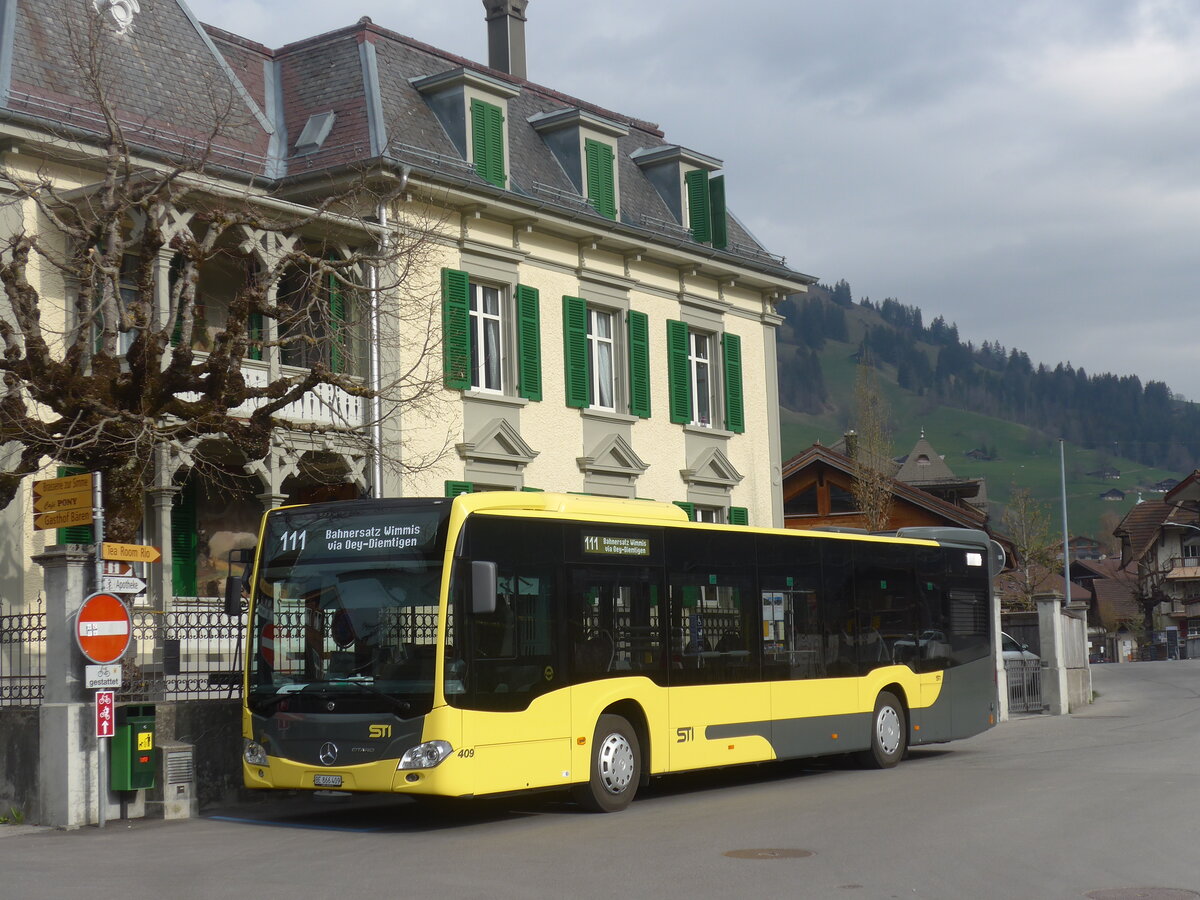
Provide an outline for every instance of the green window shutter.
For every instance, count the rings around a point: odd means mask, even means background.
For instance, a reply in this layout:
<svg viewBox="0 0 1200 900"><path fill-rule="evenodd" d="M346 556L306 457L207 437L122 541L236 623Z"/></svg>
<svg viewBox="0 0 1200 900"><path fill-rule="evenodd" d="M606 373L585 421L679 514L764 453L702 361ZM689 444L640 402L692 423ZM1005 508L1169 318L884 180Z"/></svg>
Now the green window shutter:
<svg viewBox="0 0 1200 900"><path fill-rule="evenodd" d="M740 434L745 432L744 401L740 337L726 332L722 338L724 373L725 418L727 430Z"/></svg>
<svg viewBox="0 0 1200 900"><path fill-rule="evenodd" d="M671 423L686 424L691 421L691 394L690 371L688 356L688 327L683 321L667 320L667 327L669 396L670 406L670 419Z"/></svg>
<svg viewBox="0 0 1200 900"><path fill-rule="evenodd" d="M521 492L544 492L544 489L535 487L525 486L521 488Z"/></svg>
<svg viewBox="0 0 1200 900"><path fill-rule="evenodd" d="M448 480L444 482L445 496L451 498L462 494L471 493L475 490L473 482Z"/></svg>
<svg viewBox="0 0 1200 900"><path fill-rule="evenodd" d="M515 292L518 333L518 396L535 401L542 401L542 383L540 353L540 313L539 294L538 289L524 285L517 285Z"/></svg>
<svg viewBox="0 0 1200 900"><path fill-rule="evenodd" d="M248 319L248 336L249 344L247 352L247 359L262 361L263 357L264 323L264 316L260 313L250 313Z"/></svg>
<svg viewBox="0 0 1200 900"><path fill-rule="evenodd" d="M195 483L187 481L173 499L171 513L172 589L175 596L197 597L197 547L198 543L197 528L196 493Z"/></svg>
<svg viewBox="0 0 1200 900"><path fill-rule="evenodd" d="M696 510L695 507L695 503L683 501L673 501L675 505L684 510L687 516L690 521L695 521Z"/></svg>
<svg viewBox="0 0 1200 900"><path fill-rule="evenodd" d="M56 544L94 544L93 526L88 525L56 529ZM57 470L57 477L62 478L86 473L86 468L61 466Z"/></svg>
<svg viewBox="0 0 1200 900"><path fill-rule="evenodd" d="M616 207L614 169L614 155L611 146L605 143L591 139L585 139L586 190L589 202L600 214L612 219L616 219Z"/></svg>
<svg viewBox="0 0 1200 900"><path fill-rule="evenodd" d="M701 243L707 243L712 239L711 216L708 173L702 170L695 170L685 173L685 184L687 193L689 212L689 227L695 240Z"/></svg>
<svg viewBox="0 0 1200 900"><path fill-rule="evenodd" d="M464 271L442 268L444 384L448 389L467 390L471 387L469 323L470 286L468 274Z"/></svg>
<svg viewBox="0 0 1200 900"><path fill-rule="evenodd" d="M728 245L728 222L725 198L725 176L714 176L709 183L711 222L711 241L714 248L719 249L725 249Z"/></svg>
<svg viewBox="0 0 1200 900"><path fill-rule="evenodd" d="M471 105L472 150L473 162L478 173L483 179L501 188L505 186L503 110L498 106L472 98Z"/></svg>
<svg viewBox="0 0 1200 900"><path fill-rule="evenodd" d="M651 415L651 404L649 362L649 334L647 314L636 311L630 311L627 318L630 387L629 414L648 419Z"/></svg>
<svg viewBox="0 0 1200 900"><path fill-rule="evenodd" d="M564 374L566 393L566 406L574 408L586 408L588 404L587 313L586 303L584 299L563 295Z"/></svg>
<svg viewBox="0 0 1200 900"><path fill-rule="evenodd" d="M346 371L346 345L345 324L347 316L345 295L342 286L335 275L331 273L328 276L328 295L330 331L330 367L333 372L340 373Z"/></svg>
<svg viewBox="0 0 1200 900"><path fill-rule="evenodd" d="M746 526L749 522L748 508L742 507L730 506L728 512L728 519L730 524Z"/></svg>

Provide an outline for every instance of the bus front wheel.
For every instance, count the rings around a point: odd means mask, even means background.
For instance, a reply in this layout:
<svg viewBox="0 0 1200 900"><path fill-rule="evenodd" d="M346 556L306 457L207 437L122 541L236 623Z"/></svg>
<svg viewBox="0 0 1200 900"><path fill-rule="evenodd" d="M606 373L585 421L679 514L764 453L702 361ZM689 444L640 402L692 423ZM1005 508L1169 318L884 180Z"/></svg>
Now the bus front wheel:
<svg viewBox="0 0 1200 900"><path fill-rule="evenodd" d="M599 717L591 745L590 780L575 786L573 790L574 799L585 809L595 812L617 812L627 807L635 795L641 776L641 751L636 733L628 721L620 716L606 714Z"/></svg>
<svg viewBox="0 0 1200 900"><path fill-rule="evenodd" d="M889 768L895 766L904 756L907 746L907 725L904 707L894 695L886 691L880 693L876 701L871 722L871 748L859 754L858 759L863 766L870 768Z"/></svg>

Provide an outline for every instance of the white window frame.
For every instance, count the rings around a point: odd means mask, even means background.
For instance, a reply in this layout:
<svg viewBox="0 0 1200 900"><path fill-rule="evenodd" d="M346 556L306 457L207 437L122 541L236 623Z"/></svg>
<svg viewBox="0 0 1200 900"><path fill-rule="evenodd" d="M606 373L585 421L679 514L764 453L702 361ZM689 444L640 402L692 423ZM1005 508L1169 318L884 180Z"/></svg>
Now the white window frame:
<svg viewBox="0 0 1200 900"><path fill-rule="evenodd" d="M615 412L617 408L617 392L618 388L617 367L617 338L619 318L615 311L589 305L586 308L587 328L588 400L591 409ZM601 321L608 321L608 335L601 335L598 326ZM606 386L610 402L606 404L600 401ZM607 377L605 377L603 362L607 353Z"/></svg>
<svg viewBox="0 0 1200 900"><path fill-rule="evenodd" d="M688 353L689 373L692 401L692 425L698 427L713 428L718 417L717 396L717 373L719 369L714 363L714 349L716 345L716 335L711 333L688 328ZM707 418L702 413L702 407L707 407Z"/></svg>
<svg viewBox="0 0 1200 900"><path fill-rule="evenodd" d="M507 329L505 312L506 308L506 295L503 289L495 286L469 281L469 322L472 390L503 395L508 381L505 371ZM494 329L494 361L488 351L488 333ZM495 298L495 312L487 311L485 302L493 294Z"/></svg>
<svg viewBox="0 0 1200 900"><path fill-rule="evenodd" d="M724 524L726 521L726 509L722 507L696 504L694 507L695 513L695 517L694 521L719 524Z"/></svg>

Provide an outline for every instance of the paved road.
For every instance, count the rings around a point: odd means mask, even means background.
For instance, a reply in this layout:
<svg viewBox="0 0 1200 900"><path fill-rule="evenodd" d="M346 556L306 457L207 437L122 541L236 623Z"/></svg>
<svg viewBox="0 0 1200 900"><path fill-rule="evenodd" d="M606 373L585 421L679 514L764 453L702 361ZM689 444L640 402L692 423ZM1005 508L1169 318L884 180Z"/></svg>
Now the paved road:
<svg viewBox="0 0 1200 900"><path fill-rule="evenodd" d="M349 896L375 898L705 897L908 898L1033 900L1096 897L1200 897L1200 772L1200 661L1095 666L1096 703L1070 717L1020 717L970 741L917 751L896 770L866 773L833 763L773 766L667 779L619 815L588 815L556 800L488 803L436 814L404 801L277 797L184 822L138 821L70 832L1 828L0 900L82 897L268 900ZM726 855L741 850L779 851L756 859Z"/></svg>

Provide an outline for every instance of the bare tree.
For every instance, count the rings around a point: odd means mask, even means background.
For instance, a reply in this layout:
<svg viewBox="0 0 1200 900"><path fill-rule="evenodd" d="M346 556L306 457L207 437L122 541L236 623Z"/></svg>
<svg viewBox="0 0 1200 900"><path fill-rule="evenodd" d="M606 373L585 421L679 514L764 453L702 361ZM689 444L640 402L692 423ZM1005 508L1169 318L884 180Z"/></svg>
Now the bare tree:
<svg viewBox="0 0 1200 900"><path fill-rule="evenodd" d="M874 368L865 360L858 365L855 389L855 402L856 430L852 457L854 461L854 476L852 491L858 508L863 514L867 530L881 531L889 529L894 496L892 486L892 444L886 404L880 392Z"/></svg>
<svg viewBox="0 0 1200 900"><path fill-rule="evenodd" d="M442 374L431 361L439 339L437 285L429 276L437 222L421 215L396 216L398 181L382 170L357 172L342 188L323 191L319 202L287 203L265 196L248 174L239 178L214 162L219 141L236 124L232 92L208 98L203 130L193 127L187 145L156 146L151 129L124 116L115 97L109 42L95 16L69 35L70 61L90 105L91 130L65 122L56 134L58 159L34 171L7 165L0 168L9 228L0 237L0 341L0 446L6 450L0 469L0 507L10 504L22 479L52 463L103 473L107 532L115 540L131 540L142 518L144 489L157 452L218 438L244 462L264 459L279 429L336 435L340 441L366 442L371 422L358 416L316 424L291 418L304 399L352 398L376 419L437 398ZM364 355L371 346L384 348L389 363L376 379L366 378ZM65 163L93 178L85 187L66 190L54 167ZM394 210L386 231L371 219L380 208ZM432 459L408 455L402 466L419 469ZM246 367L245 362L273 358L283 365Z"/></svg>
<svg viewBox="0 0 1200 900"><path fill-rule="evenodd" d="M1030 610L1034 608L1034 595L1043 591L1047 581L1055 569L1059 545L1052 531L1051 517L1047 507L1036 500L1027 488L1014 487L1001 517L1002 526L1006 535L1012 540L1016 556L1014 568L1004 576L1001 593L1004 607L1014 610Z"/></svg>

